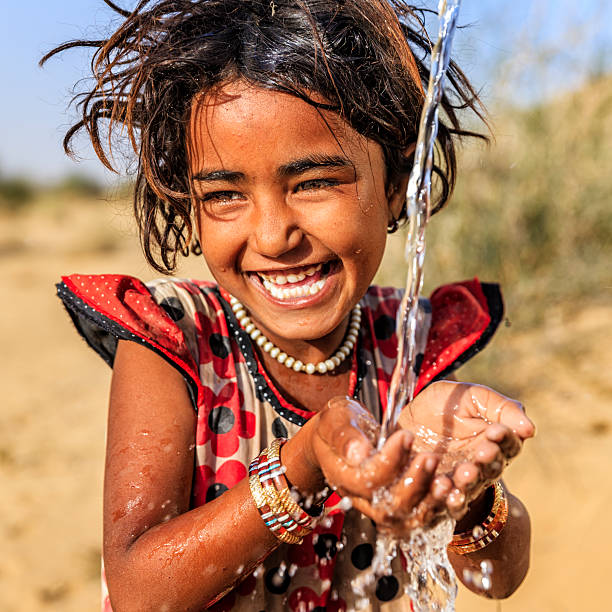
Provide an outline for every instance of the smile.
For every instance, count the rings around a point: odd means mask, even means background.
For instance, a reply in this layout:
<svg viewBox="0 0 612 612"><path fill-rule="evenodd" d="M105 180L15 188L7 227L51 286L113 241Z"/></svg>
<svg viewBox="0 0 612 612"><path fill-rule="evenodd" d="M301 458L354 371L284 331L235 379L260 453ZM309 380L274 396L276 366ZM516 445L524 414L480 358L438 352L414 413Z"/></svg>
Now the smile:
<svg viewBox="0 0 612 612"><path fill-rule="evenodd" d="M263 287L268 294L277 300L291 300L315 296L324 288L327 278L333 266L332 261L299 268L292 268L286 271L275 271L254 273L259 279Z"/></svg>

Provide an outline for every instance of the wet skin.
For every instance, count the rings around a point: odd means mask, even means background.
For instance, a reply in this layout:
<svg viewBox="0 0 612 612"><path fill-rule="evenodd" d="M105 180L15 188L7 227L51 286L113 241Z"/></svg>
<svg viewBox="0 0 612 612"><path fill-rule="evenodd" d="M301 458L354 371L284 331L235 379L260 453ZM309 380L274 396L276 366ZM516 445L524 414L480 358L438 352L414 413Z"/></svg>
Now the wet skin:
<svg viewBox="0 0 612 612"><path fill-rule="evenodd" d="M406 182L388 182L379 145L362 138L332 113L319 113L305 102L289 96L234 83L193 103L188 152L202 251L218 283L243 302L255 323L275 344L306 363L327 358L342 342L350 311L371 282L384 250L387 223L400 209ZM120 342L115 362L110 404L105 481L104 552L108 582L114 609L152 609L166 603L172 609L199 609L239 578L238 568L248 571L278 543L257 514L246 479L207 505L189 511L192 478L195 417L181 376L157 355L131 342ZM414 508L421 523L435 521L443 508L474 524L486 515L481 492L533 432L513 427L523 409L513 401L493 426L485 416L506 399L492 391L481 398L484 410L468 416L469 406L461 402L460 418L472 420L460 447L466 460L437 475L435 470L449 452L419 442L419 426L445 434L441 411L458 388L469 398L470 385L433 385L419 396L412 412L402 415L403 430L392 435L380 453L375 453L371 439L377 428L367 410L346 399L329 400L348 391L348 364L333 374L309 376L289 370L262 352L264 366L287 397L316 413L283 448L282 457L288 480L305 495L320 491L326 480L352 497L354 505L383 527L401 533L412 525ZM524 515L510 526L521 547L510 547L504 535L487 549L504 558L493 578L492 596L506 596L520 583L528 564L528 518ZM319 264L327 264L317 275L324 286L306 297L276 297L264 288L262 277L297 274ZM393 501L383 512L371 502L374 489L380 485L391 488ZM459 565L479 561L475 552L472 560L454 560Z"/></svg>

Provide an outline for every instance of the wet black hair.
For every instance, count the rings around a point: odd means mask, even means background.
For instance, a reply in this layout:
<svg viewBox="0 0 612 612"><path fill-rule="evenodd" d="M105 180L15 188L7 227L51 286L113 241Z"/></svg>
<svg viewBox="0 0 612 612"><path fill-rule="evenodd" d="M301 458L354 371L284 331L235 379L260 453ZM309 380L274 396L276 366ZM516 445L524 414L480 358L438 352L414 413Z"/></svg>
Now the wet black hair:
<svg viewBox="0 0 612 612"><path fill-rule="evenodd" d="M116 170L112 155L114 136L127 134L138 161L133 205L147 262L164 274L175 269L178 254L188 246L193 232L192 204L186 142L193 97L236 78L254 85L294 95L315 106L337 112L357 132L381 145L387 168L387 181L410 172L413 158L404 153L416 140L420 115L424 100L423 83L427 83L431 44L424 27L424 11L399 0L140 0L133 11L124 10L109 0L103 1L123 17L123 23L108 39L70 41L55 48L42 58L41 65L55 54L73 47L93 47L92 85L74 97L81 119L66 132L63 146L69 155L74 134L85 129L101 162L111 170ZM448 201L456 179L455 140L461 136L480 136L462 127L458 111L468 108L486 123L485 112L474 89L456 64L451 61L442 105L443 117L438 130L434 168L436 192L432 201L434 213Z"/></svg>

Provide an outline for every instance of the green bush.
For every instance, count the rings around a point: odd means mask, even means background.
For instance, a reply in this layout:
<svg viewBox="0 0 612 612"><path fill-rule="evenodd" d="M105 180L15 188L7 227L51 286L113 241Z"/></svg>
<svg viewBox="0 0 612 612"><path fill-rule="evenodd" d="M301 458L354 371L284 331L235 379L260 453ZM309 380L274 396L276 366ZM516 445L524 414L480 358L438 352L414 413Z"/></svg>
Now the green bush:
<svg viewBox="0 0 612 612"><path fill-rule="evenodd" d="M606 77L569 96L528 110L508 109L493 115L495 142L488 147L471 144L461 154L458 184L452 201L445 210L433 217L427 231L426 291L440 283L477 276L483 280L495 280L502 284L511 317L527 323L535 321L548 305L564 302L569 306L577 300L587 297L612 298L612 133L612 78ZM393 240L381 277L381 281L402 285L406 266L401 262L402 240Z"/></svg>
<svg viewBox="0 0 612 612"><path fill-rule="evenodd" d="M8 209L17 209L29 203L34 198L35 190L31 182L24 178L18 177L12 177L10 178L0 179L0 207Z"/></svg>

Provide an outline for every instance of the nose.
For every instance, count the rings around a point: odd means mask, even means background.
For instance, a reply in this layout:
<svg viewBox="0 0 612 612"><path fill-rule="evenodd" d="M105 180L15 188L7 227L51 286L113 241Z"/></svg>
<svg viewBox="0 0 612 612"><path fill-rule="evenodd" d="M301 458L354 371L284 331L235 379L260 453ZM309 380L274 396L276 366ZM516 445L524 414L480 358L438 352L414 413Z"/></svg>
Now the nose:
<svg viewBox="0 0 612 612"><path fill-rule="evenodd" d="M277 258L294 249L302 242L303 233L292 210L285 202L269 200L263 203L259 203L255 208L255 213L250 220L252 223L250 244L259 254L272 258Z"/></svg>

